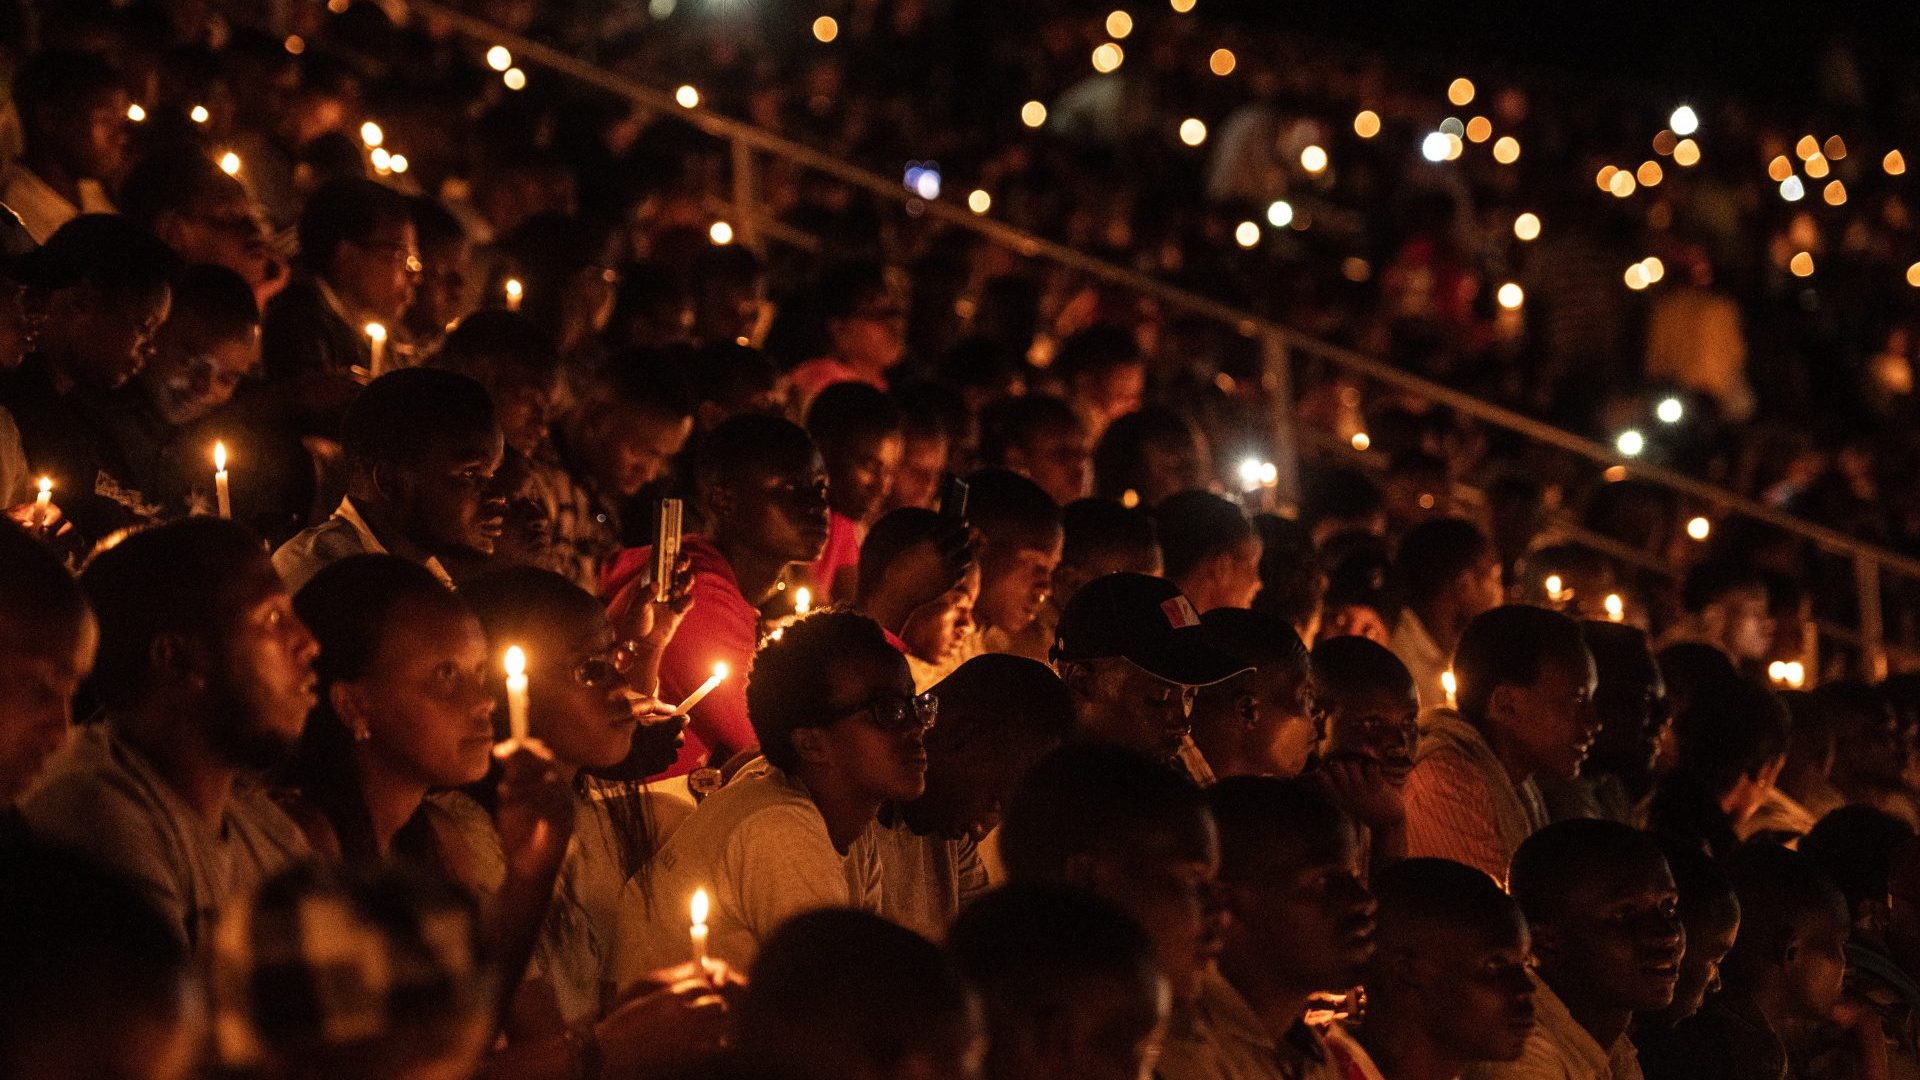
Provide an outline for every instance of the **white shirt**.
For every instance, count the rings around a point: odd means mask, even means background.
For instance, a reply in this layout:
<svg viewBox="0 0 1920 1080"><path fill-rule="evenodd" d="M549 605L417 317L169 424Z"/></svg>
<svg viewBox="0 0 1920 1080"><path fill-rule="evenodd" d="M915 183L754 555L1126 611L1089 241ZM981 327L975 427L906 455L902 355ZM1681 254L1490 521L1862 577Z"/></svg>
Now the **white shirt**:
<svg viewBox="0 0 1920 1080"><path fill-rule="evenodd" d="M22 163L17 163L9 172L4 188L0 190L0 200L19 215L29 234L37 244L43 244L60 227L83 213L112 213L116 210L101 184L94 180L84 178L76 183L81 205L75 206Z"/></svg>

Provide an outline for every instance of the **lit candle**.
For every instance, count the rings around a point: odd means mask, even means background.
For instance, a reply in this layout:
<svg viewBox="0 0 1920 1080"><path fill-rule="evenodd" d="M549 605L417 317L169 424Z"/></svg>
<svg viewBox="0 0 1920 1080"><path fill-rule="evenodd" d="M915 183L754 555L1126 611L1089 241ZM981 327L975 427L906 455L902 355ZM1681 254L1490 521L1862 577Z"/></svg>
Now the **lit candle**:
<svg viewBox="0 0 1920 1080"><path fill-rule="evenodd" d="M506 649L504 660L508 701L510 734L514 743L524 742L529 736L528 678L526 674L526 658L523 650L517 645Z"/></svg>
<svg viewBox="0 0 1920 1080"><path fill-rule="evenodd" d="M690 935L693 961L704 972L707 966L709 929L707 922L710 904L709 896L704 888L699 888L693 895L690 906L691 924Z"/></svg>
<svg viewBox="0 0 1920 1080"><path fill-rule="evenodd" d="M794 601L794 611L796 615L805 615L809 613L811 606L811 594L809 589L802 587L796 590Z"/></svg>
<svg viewBox="0 0 1920 1080"><path fill-rule="evenodd" d="M1607 617L1612 622L1619 623L1624 621L1624 602L1620 594L1608 594L1604 600L1604 606Z"/></svg>
<svg viewBox="0 0 1920 1080"><path fill-rule="evenodd" d="M227 454L223 441L216 441L213 451L213 459L216 471L214 475L218 513L222 519L230 519L232 515L231 510L229 482L229 474L227 468Z"/></svg>
<svg viewBox="0 0 1920 1080"><path fill-rule="evenodd" d="M524 292L522 283L516 278L508 278L504 284L507 310L516 312L520 310Z"/></svg>
<svg viewBox="0 0 1920 1080"><path fill-rule="evenodd" d="M1443 672L1440 677L1441 684L1446 696L1447 707L1453 708L1456 704L1457 681L1453 671L1449 669Z"/></svg>
<svg viewBox="0 0 1920 1080"><path fill-rule="evenodd" d="M1548 576L1544 582L1545 591L1549 600L1554 603L1560 603L1566 600L1570 595L1570 590L1565 589L1562 577L1556 574Z"/></svg>
<svg viewBox="0 0 1920 1080"><path fill-rule="evenodd" d="M45 528L50 518L51 491L53 486L51 479L43 476L38 482L37 488L38 492L31 521L34 526Z"/></svg>
<svg viewBox="0 0 1920 1080"><path fill-rule="evenodd" d="M711 677L703 683L687 698L675 709L677 714L686 714L716 688L729 674L729 666L724 662L716 662Z"/></svg>
<svg viewBox="0 0 1920 1080"><path fill-rule="evenodd" d="M377 377L382 374L388 335L386 327L380 322L368 322L364 328L364 332L369 341L370 349L370 370L373 376Z"/></svg>

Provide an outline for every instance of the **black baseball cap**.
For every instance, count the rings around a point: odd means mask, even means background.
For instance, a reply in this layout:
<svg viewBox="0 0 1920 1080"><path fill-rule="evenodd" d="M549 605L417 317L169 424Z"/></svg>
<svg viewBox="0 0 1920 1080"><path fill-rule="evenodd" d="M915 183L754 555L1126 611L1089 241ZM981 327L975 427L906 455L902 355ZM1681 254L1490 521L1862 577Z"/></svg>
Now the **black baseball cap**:
<svg viewBox="0 0 1920 1080"><path fill-rule="evenodd" d="M1071 599L1058 625L1054 656L1060 660L1091 660L1122 657L1161 679L1187 686L1206 686L1251 669L1210 644L1198 612L1177 587L1165 579L1134 573L1115 573L1090 581Z"/></svg>

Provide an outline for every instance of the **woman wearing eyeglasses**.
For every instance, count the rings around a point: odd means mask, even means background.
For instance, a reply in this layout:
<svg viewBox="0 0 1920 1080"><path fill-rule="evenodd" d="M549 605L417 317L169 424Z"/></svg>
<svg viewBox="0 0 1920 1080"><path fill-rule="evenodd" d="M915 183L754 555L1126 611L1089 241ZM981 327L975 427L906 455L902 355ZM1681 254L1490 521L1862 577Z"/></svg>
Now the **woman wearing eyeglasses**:
<svg viewBox="0 0 1920 1080"><path fill-rule="evenodd" d="M615 970L623 985L688 954L688 901L699 888L711 897L709 953L737 968L747 968L774 929L791 916L814 908L855 906L878 912L881 901L876 820L883 805L917 799L926 788L926 733L936 718L937 702L927 694L916 697L905 657L889 644L880 626L865 615L828 610L799 619L757 653L746 691L749 717L765 760L746 766L724 787L704 799L656 856L648 890L632 883L622 897L620 951Z"/></svg>

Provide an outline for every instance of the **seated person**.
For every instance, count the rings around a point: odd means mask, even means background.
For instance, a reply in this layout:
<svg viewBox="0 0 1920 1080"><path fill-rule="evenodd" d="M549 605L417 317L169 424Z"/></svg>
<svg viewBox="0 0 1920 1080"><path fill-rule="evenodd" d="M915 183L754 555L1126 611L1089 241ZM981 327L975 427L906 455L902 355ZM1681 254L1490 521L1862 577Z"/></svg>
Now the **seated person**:
<svg viewBox="0 0 1920 1080"><path fill-rule="evenodd" d="M404 195L372 180L356 177L328 182L309 197L299 217L297 269L289 284L265 306L262 340L269 378L279 383L297 379L302 393L323 388L330 403L350 400L355 368L378 377L366 325L379 322L389 333L387 361L391 367L403 333L402 317L411 300L421 265L411 207Z"/></svg>
<svg viewBox="0 0 1920 1080"><path fill-rule="evenodd" d="M798 363L787 375L797 404L803 410L810 407L815 397L827 387L843 382L858 382L883 391L887 388L887 373L900 361L905 349L906 308L889 282L886 268L874 262L845 262L825 268L813 290L829 354Z"/></svg>
<svg viewBox="0 0 1920 1080"><path fill-rule="evenodd" d="M1063 542L1060 558L1052 574L1051 587L1040 606L1031 625L1010 639L1004 651L1045 661L1065 607L1085 583L1108 574L1126 572L1162 577L1164 566L1153 516L1138 508L1126 508L1115 500L1083 498L1065 505L1061 512Z"/></svg>
<svg viewBox="0 0 1920 1080"><path fill-rule="evenodd" d="M1388 648L1364 637L1342 637L1321 642L1312 652L1313 705L1325 727L1311 771L1365 831L1370 867L1376 871L1405 856L1407 847L1405 789L1413 768L1419 740L1417 699L1411 673Z"/></svg>
<svg viewBox="0 0 1920 1080"><path fill-rule="evenodd" d="M99 624L99 650L90 686L105 719L82 729L55 757L20 809L35 836L84 851L131 878L165 918L178 940L191 949L205 948L224 905L311 852L299 829L249 777L282 761L294 749L314 703L316 641L296 616L290 597L250 531L221 519L195 518L133 534L93 559L79 579Z"/></svg>
<svg viewBox="0 0 1920 1080"><path fill-rule="evenodd" d="M1098 438L1094 453L1095 495L1151 509L1178 493L1205 487L1207 453L1198 430L1178 412L1165 406L1150 404L1116 419Z"/></svg>
<svg viewBox="0 0 1920 1080"><path fill-rule="evenodd" d="M1254 610L1267 612L1287 620L1304 641L1318 641L1324 612L1324 603L1329 580L1319 553L1312 546L1308 532L1301 523L1270 513L1259 513L1252 519L1263 544L1260 568L1261 588L1251 605Z"/></svg>
<svg viewBox="0 0 1920 1080"><path fill-rule="evenodd" d="M1504 884L1512 854L1527 837L1546 823L1545 809L1531 780L1536 774L1562 778L1576 775L1596 726L1589 703L1595 678L1592 658L1573 619L1544 609L1514 605L1489 610L1466 625L1452 663L1457 683L1457 709L1434 709L1423 714L1417 755L1405 789L1409 856L1445 857L1477 867Z"/></svg>
<svg viewBox="0 0 1920 1080"><path fill-rule="evenodd" d="M1375 947L1364 974L1367 1009L1359 1026L1336 1025L1327 1035L1328 1050L1347 1076L1389 1080L1446 1080L1480 1064L1517 1061L1535 1026L1534 987L1528 972L1530 936L1519 907L1485 873L1445 859L1418 858L1401 861L1375 875L1371 888L1377 901Z"/></svg>
<svg viewBox="0 0 1920 1080"><path fill-rule="evenodd" d="M1312 671L1306 647L1289 624L1276 617L1240 608L1219 608L1202 614L1201 622L1208 643L1247 669L1224 681L1201 688L1194 698L1191 738L1211 776L1220 778L1245 775L1298 776L1306 767L1317 736L1312 707Z"/></svg>
<svg viewBox="0 0 1920 1080"><path fill-rule="evenodd" d="M1679 898L1679 916L1685 932L1685 950L1673 1001L1666 1009L1636 1014L1631 1037L1644 1057L1659 1055L1660 1045L1674 1027L1698 1011L1705 1000L1720 985L1720 967L1740 930L1740 910L1737 896L1721 865L1712 860L1699 846L1682 838L1656 836L1674 876Z"/></svg>
<svg viewBox="0 0 1920 1080"><path fill-rule="evenodd" d="M1639 1077L1636 1049L1627 1034L1635 1013L1661 1010L1671 1005L1680 972L1684 938L1674 881L1661 850L1649 836L1614 821L1574 820L1549 825L1523 843L1512 861L1512 893L1528 921L1532 937L1537 1024L1516 1062L1473 1066L1465 1075L1470 1078L1594 1077L1627 1080Z"/></svg>
<svg viewBox="0 0 1920 1080"><path fill-rule="evenodd" d="M1160 761L1172 761L1189 738L1192 707L1198 688L1213 685L1247 669L1246 665L1214 646L1190 602L1168 581L1137 574L1113 574L1086 585L1063 614L1054 651L1055 666L1074 697L1077 739L1109 743Z"/></svg>
<svg viewBox="0 0 1920 1080"><path fill-rule="evenodd" d="M1601 725L1578 778L1566 781L1535 779L1554 821L1574 817L1602 817L1631 824L1653 786L1655 760L1669 720L1665 685L1644 630L1613 622L1588 621L1581 623L1582 635L1594 657L1597 677L1593 705Z"/></svg>
<svg viewBox="0 0 1920 1080"><path fill-rule="evenodd" d="M1003 886L974 901L955 921L947 937L948 951L982 998L989 1038L984 1067L985 1080L1049 1080L1069 1076L1092 1080L1134 1080L1152 1073L1168 1020L1169 994L1166 978L1155 965L1152 942L1140 925L1118 906L1085 889L1072 886L1028 883Z"/></svg>
<svg viewBox="0 0 1920 1080"><path fill-rule="evenodd" d="M1739 562L1720 557L1701 562L1688 571L1683 589L1684 621L1667 635L1663 644L1690 643L1707 644L1721 651L1741 670L1751 674L1768 658L1773 645L1774 621L1770 613L1767 583L1763 574Z"/></svg>
<svg viewBox="0 0 1920 1080"><path fill-rule="evenodd" d="M965 524L917 507L892 510L875 523L860 546L856 589L850 606L878 622L908 657L915 658L914 648L902 636L912 621L933 605L947 606L945 598L971 575L977 592L977 567L972 562L973 551ZM950 633L944 640L934 642L936 655L919 655L923 670L930 671L957 647Z"/></svg>
<svg viewBox="0 0 1920 1080"><path fill-rule="evenodd" d="M1028 656L1037 645L1028 635L1049 595L1053 575L1061 559L1063 539L1061 509L1038 485L1005 469L983 469L970 474L967 521L980 535L981 588L974 612L975 631L951 663L956 664L982 652L1013 652Z"/></svg>
<svg viewBox="0 0 1920 1080"><path fill-rule="evenodd" d="M847 1077L887 1080L976 1076L986 1045L980 1002L945 956L926 939L870 913L827 909L798 915L777 929L766 944L738 1010L738 1059L757 1075L806 1080L840 1080Z"/></svg>
<svg viewBox="0 0 1920 1080"><path fill-rule="evenodd" d="M1175 1011L1190 1008L1202 991L1220 953L1223 913L1218 900L1219 839L1202 791L1185 778L1157 762L1115 746L1082 743L1065 746L1042 759L1021 782L1008 806L1001 834L1001 850L1011 882L1074 885L1088 888L1127 911L1152 939L1155 961L1170 986Z"/></svg>
<svg viewBox="0 0 1920 1080"><path fill-rule="evenodd" d="M974 629L973 612L978 599L981 575L978 563L974 562L967 566L958 582L939 598L915 610L908 618L899 636L905 644L910 668L914 676L916 688L923 691L936 683L935 673L952 670L951 662L963 647Z"/></svg>
<svg viewBox="0 0 1920 1080"><path fill-rule="evenodd" d="M67 49L50 48L38 51L15 69L11 96L24 142L23 153L0 190L0 200L18 214L36 243L44 244L53 233L79 215L114 212L108 191L124 177L129 139L125 123L130 97L123 77L103 57Z"/></svg>
<svg viewBox="0 0 1920 1080"><path fill-rule="evenodd" d="M1642 1063L1648 1080L1773 1080L1788 1075L1790 1049L1798 1032L1837 1020L1845 973L1849 922L1845 898L1820 869L1802 854L1776 847L1754 846L1736 851L1726 866L1738 898L1741 924L1732 948L1721 965L1722 989L1648 1053ZM1885 1045L1876 1013L1851 1009L1849 1018L1862 1036L1860 1046L1878 1049L1884 1067Z"/></svg>
<svg viewBox="0 0 1920 1080"><path fill-rule="evenodd" d="M1821 817L1842 805L1844 797L1829 783L1837 755L1836 718L1833 711L1805 691L1779 691L1790 717L1785 763L1769 795L1737 831L1741 841L1756 840L1790 846L1812 829ZM1670 727L1667 752L1672 756Z"/></svg>
<svg viewBox="0 0 1920 1080"><path fill-rule="evenodd" d="M883 812L880 832L881 914L936 941L960 910L989 886L989 875L979 847L1000 824L1002 808L1033 764L1069 736L1073 710L1064 685L1045 665L1019 657L991 653L970 660L929 691L939 703L939 722L927 735L928 768L925 794Z"/></svg>
<svg viewBox="0 0 1920 1080"><path fill-rule="evenodd" d="M985 466L1008 469L1037 483L1056 503L1065 506L1089 496L1092 484L1092 442L1085 422L1068 402L1050 394L1031 392L996 401L982 410L980 459Z"/></svg>
<svg viewBox="0 0 1920 1080"><path fill-rule="evenodd" d="M824 469L810 439L800 427L778 417L749 414L727 421L704 438L698 463L700 505L708 532L684 536L682 552L693 570L693 606L663 655L659 693L664 700L681 701L710 677L715 662L727 663L734 674L698 705L689 718L686 742L666 775L678 778L706 765L717 769L757 740L748 716L745 686L759 638L759 608L772 598L784 575L796 564L816 559L826 539L828 512ZM624 550L606 570L601 589L616 614L653 592L651 546Z"/></svg>
<svg viewBox="0 0 1920 1080"><path fill-rule="evenodd" d="M1461 519L1438 519L1409 529L1396 550L1394 570L1406 602L1392 631L1391 647L1413 674L1423 710L1448 704L1442 676L1460 645L1465 628L1476 617L1501 605L1504 600L1502 569L1491 540L1473 524Z"/></svg>
<svg viewBox="0 0 1920 1080"><path fill-rule="evenodd" d="M489 483L503 456L503 438L490 400L481 385L465 376L430 368L410 368L384 375L365 388L348 412L342 438L348 470L347 493L329 519L298 534L274 553L274 566L296 591L325 565L351 555L389 553L420 563L449 585L453 582L438 557L464 551L490 551L504 520L504 505L489 493Z"/></svg>
<svg viewBox="0 0 1920 1080"><path fill-rule="evenodd" d="M1700 698L1674 720L1673 730L1677 754L1675 768L1658 781L1647 810L1649 829L1694 840L1718 858L1731 854L1739 827L1761 805L1784 765L1790 723L1786 708L1772 691L1752 680L1740 679L1721 687L1718 693Z"/></svg>
<svg viewBox="0 0 1920 1080"><path fill-rule="evenodd" d="M892 394L902 413L903 452L885 508L915 507L934 510L940 509L943 482L950 474L963 446L959 445L973 421L957 391L943 383L920 381L896 388Z"/></svg>
<svg viewBox="0 0 1920 1080"><path fill-rule="evenodd" d="M852 597L857 589L859 552L867 530L884 510L904 449L901 411L885 392L858 382L832 385L815 396L806 414L806 428L819 450L828 475L828 495L832 511L826 548L808 570L823 598L842 602Z"/></svg>
<svg viewBox="0 0 1920 1080"><path fill-rule="evenodd" d="M622 899L617 974L627 978L677 961L686 953L687 900L701 887L712 895L711 955L750 971L759 948L788 917L816 908L855 906L876 910L881 897L873 827L882 805L916 799L925 791L928 760L924 739L937 707L930 698L914 696L905 660L870 619L847 612L824 611L799 619L759 652L747 681L748 712L766 767L748 769L705 799L667 841L653 862L645 891L631 884Z"/></svg>
<svg viewBox="0 0 1920 1080"><path fill-rule="evenodd" d="M1871 1008L1886 1036L1893 1075L1911 1075L1920 1063L1915 1044L1916 1021L1920 1021L1920 994L1910 973L1920 956L1912 952L1911 913L1901 896L1907 891L1894 874L1904 851L1915 843L1913 828L1898 817L1866 805L1851 805L1829 813L1801 840L1797 850L1818 865L1843 892L1853 916L1853 930L1847 947L1848 967L1846 985L1848 999Z"/></svg>
<svg viewBox="0 0 1920 1080"><path fill-rule="evenodd" d="M1346 990L1358 984L1374 948L1374 901L1365 884L1361 850L1350 820L1319 786L1308 780L1245 776L1224 779L1207 793L1220 836L1220 885L1229 917L1216 972L1204 975L1199 995L1186 1013L1178 1012L1157 1072L1166 1080L1225 1076L1337 1080L1341 1076L1320 1035L1304 1021L1308 1003L1316 993Z"/></svg>
<svg viewBox="0 0 1920 1080"><path fill-rule="evenodd" d="M16 804L70 737L73 697L93 665L100 632L84 595L61 560L39 540L9 520L0 520L0 847L24 838L27 829Z"/></svg>
<svg viewBox="0 0 1920 1080"><path fill-rule="evenodd" d="M1147 362L1131 329L1111 323L1098 323L1070 334L1060 345L1050 373L1060 379L1065 398L1075 403L1088 424L1092 437L1097 440L1109 424L1141 408L1146 386Z"/></svg>
<svg viewBox="0 0 1920 1080"><path fill-rule="evenodd" d="M0 1073L13 1080L67 1080L74 1077L113 1077L122 1080L185 1080L196 1075L203 1027L199 971L171 925L133 881L79 854L28 841L9 844L0 868L0 984Z"/></svg>
<svg viewBox="0 0 1920 1080"><path fill-rule="evenodd" d="M211 155L198 145L181 145L152 152L134 166L120 190L120 211L169 246L189 265L214 264L238 274L255 299L256 310L288 284L288 268L271 247L260 210L244 183L223 171Z"/></svg>
<svg viewBox="0 0 1920 1080"><path fill-rule="evenodd" d="M531 490L551 523L554 564L579 587L594 593L631 524L622 521L621 506L663 477L674 456L683 450L692 431L695 402L685 381L663 353L633 352L610 358L576 393L579 399L551 431L551 456L535 459Z"/></svg>
<svg viewBox="0 0 1920 1080"><path fill-rule="evenodd" d="M1259 570L1262 548L1260 536L1239 506L1220 496L1204 491L1186 491L1166 499L1153 510L1159 542L1165 560L1165 576L1181 589L1203 614L1218 608L1248 608L1261 587Z"/></svg>

